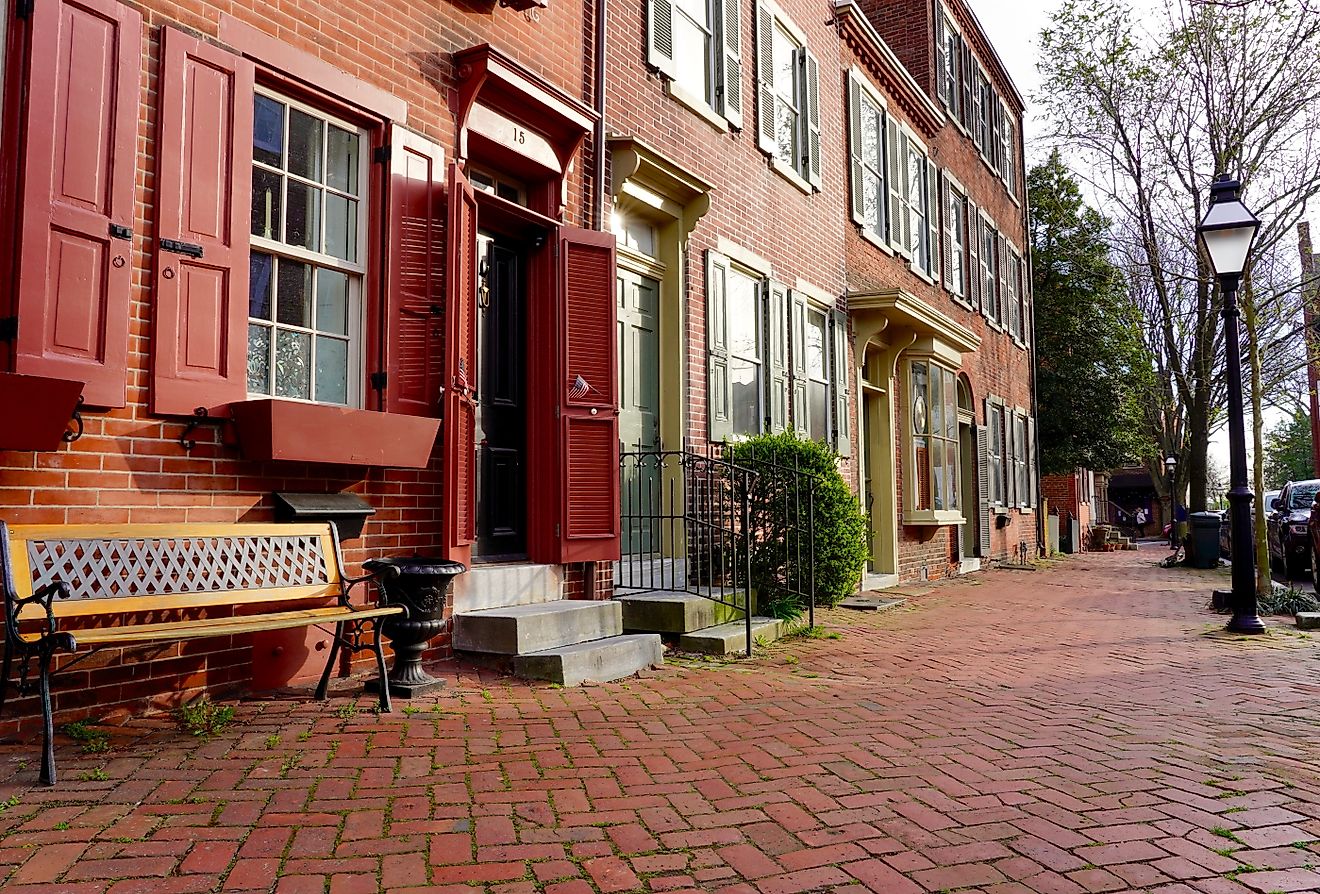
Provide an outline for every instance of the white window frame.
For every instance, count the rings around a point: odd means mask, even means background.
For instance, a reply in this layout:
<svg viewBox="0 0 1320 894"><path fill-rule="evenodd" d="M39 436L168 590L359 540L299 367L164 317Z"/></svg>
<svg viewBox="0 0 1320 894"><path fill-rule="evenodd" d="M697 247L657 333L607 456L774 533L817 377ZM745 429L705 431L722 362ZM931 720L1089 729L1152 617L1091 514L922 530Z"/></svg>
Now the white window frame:
<svg viewBox="0 0 1320 894"><path fill-rule="evenodd" d="M999 266L999 232L992 219L982 213L981 243L978 247L979 275L981 279L981 295L982 311L989 323L997 327L1002 325L1003 310L998 290Z"/></svg>
<svg viewBox="0 0 1320 894"><path fill-rule="evenodd" d="M965 188L945 171L947 205L944 210L943 228L949 235L950 260L949 265L951 283L946 280L945 285L958 301L971 307L969 232L969 202ZM958 259L958 270L954 268L954 258Z"/></svg>
<svg viewBox="0 0 1320 894"><path fill-rule="evenodd" d="M859 102L859 110L849 116L850 146L856 146L859 167L858 176L863 177L869 174L878 179L877 220L866 220L864 213L862 193L854 197L855 221L864 237L887 253L894 253L888 239L889 215L889 176L887 160L889 156L889 112L886 100L855 65L849 72L850 83L856 88L850 90L850 100L854 98ZM868 113L867 105L876 116L878 130L877 159L867 160L864 155L863 127L862 118ZM862 185L856 177L850 179L850 190L859 191ZM850 132L854 126L860 129L856 134Z"/></svg>
<svg viewBox="0 0 1320 894"><path fill-rule="evenodd" d="M812 136L810 122L813 102L819 104L818 96L813 98L808 68L810 53L806 34L771 0L756 0L755 7L757 20L756 39L757 70L756 113L758 117L758 137L762 150L769 154L771 167L804 192L809 194L820 188L812 179L810 158ZM771 88L774 105L772 116L774 130L772 134L763 134L764 112L761 107L764 97L761 85L764 79L762 67L768 59L773 70L775 44L781 35L791 42L794 55L794 88L788 96L773 78ZM793 158L785 160L779 149L779 105L780 101L789 103L795 110ZM762 27L762 21L767 15L771 23L768 34ZM768 37L770 44L768 55L764 44Z"/></svg>
<svg viewBox="0 0 1320 894"><path fill-rule="evenodd" d="M674 26L675 17L682 16L689 21L694 21L677 9L674 0L648 0L646 29L647 59L649 65L664 76L668 95L692 111L718 130L725 131L743 126L742 56L741 52L743 27L740 0L704 0L707 23L699 26L707 35L705 67L708 74L702 89L695 92L680 81L676 49L681 39ZM731 95L735 97L733 103L728 102Z"/></svg>
<svg viewBox="0 0 1320 894"><path fill-rule="evenodd" d="M769 414L768 399L770 355L768 325L766 318L768 277L762 272L730 258L728 265L729 278L740 276L752 282L755 293L756 318L755 325L759 354L755 359L736 353L730 337L728 352L730 363L730 401L729 416L733 441L763 433L769 430L766 421ZM733 374L732 363L734 359L754 363L757 368L757 385L756 430L749 432L735 430L736 409L733 404ZM726 308L732 308L727 296L732 292L726 279ZM730 310L729 317L731 323L733 315Z"/></svg>
<svg viewBox="0 0 1320 894"><path fill-rule="evenodd" d="M280 169L251 158L252 166L278 174L282 179L281 213L287 218L289 181L303 182L321 190L322 204L319 214L320 237L324 245L325 231L324 196L332 192L358 201L356 262L350 262L322 252L311 250L254 234L249 234L249 254L260 253L273 256L276 260L285 259L306 263L316 269L328 269L345 274L348 282L346 337L348 346L346 403L340 404L316 400L316 337L324 331L311 327L292 326L278 321L278 275L273 275L270 283L272 300L271 320L249 318L249 332L253 326L267 327L271 331L269 361L270 393L248 391L249 399L274 399L337 406L360 407L363 399L363 342L366 328L363 294L371 244L368 235L369 212L372 199L369 171L370 135L366 129L330 114L314 105L299 101L277 91L258 86L254 93L285 105L283 141L286 160ZM324 182L318 184L289 171L287 166L289 113L294 108L323 122L359 136L358 193L354 196L335 189ZM276 333L281 330L309 334L311 347L308 355L309 395L306 399L275 394L275 363ZM313 282L311 300L314 312L316 297ZM322 157L323 182L326 162ZM340 333L323 332L338 338Z"/></svg>
<svg viewBox="0 0 1320 894"><path fill-rule="evenodd" d="M902 367L903 406L905 410L902 432L904 480L903 523L913 525L947 525L964 523L965 487L961 474L961 461L958 446L958 400L958 371L937 356L921 354L907 357ZM937 455L934 448L938 441L941 456L947 457L947 447L953 445L955 458L952 473L956 478L953 488L953 507L935 508L937 483L935 479L933 458ZM920 436L928 440L926 473L932 489L930 507L916 507L917 479L916 440ZM925 433L920 435L915 430L916 410L913 392L914 384L913 367L919 364L927 367L927 405L925 413ZM948 413L954 421L952 438L947 436L947 425L938 435L932 428L932 412L933 378L936 371L943 377L941 416Z"/></svg>

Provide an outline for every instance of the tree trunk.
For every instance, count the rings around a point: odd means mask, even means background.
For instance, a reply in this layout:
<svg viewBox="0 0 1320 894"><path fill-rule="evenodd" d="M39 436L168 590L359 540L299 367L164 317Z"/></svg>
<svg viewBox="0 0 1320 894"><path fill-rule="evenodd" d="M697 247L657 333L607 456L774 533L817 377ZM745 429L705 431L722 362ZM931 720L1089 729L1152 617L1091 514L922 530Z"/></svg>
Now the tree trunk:
<svg viewBox="0 0 1320 894"><path fill-rule="evenodd" d="M1271 582L1265 513L1262 498L1264 491L1263 469L1264 465L1262 405L1262 374L1258 335L1258 316L1249 279L1242 291L1241 310L1247 337L1247 357L1250 376L1250 398L1252 421L1253 478L1252 485L1256 498L1253 502L1253 537L1256 556L1256 590L1258 596L1269 596L1272 586Z"/></svg>

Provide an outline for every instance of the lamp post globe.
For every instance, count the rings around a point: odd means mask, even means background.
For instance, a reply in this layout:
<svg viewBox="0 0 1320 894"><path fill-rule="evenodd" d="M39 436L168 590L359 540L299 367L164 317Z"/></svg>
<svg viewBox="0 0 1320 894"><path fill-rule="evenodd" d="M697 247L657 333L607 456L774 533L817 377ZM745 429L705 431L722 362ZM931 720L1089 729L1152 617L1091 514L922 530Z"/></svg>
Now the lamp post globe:
<svg viewBox="0 0 1320 894"><path fill-rule="evenodd" d="M1242 633L1262 633L1265 629L1259 617L1255 589L1255 559L1251 520L1251 505L1254 498L1247 482L1243 389L1240 349L1238 290L1260 223L1240 199L1241 184L1221 173L1212 184L1209 207L1197 231L1199 245L1216 276L1222 293L1228 399L1228 426L1230 461L1230 489L1227 495L1230 507L1232 590L1230 601L1232 616L1227 626L1229 630Z"/></svg>

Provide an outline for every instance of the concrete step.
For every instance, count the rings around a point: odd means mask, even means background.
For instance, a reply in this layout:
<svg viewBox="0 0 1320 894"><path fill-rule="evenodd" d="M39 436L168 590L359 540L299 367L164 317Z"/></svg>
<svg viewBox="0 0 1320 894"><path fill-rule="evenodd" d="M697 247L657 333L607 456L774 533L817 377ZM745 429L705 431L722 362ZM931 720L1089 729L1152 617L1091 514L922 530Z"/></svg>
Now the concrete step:
<svg viewBox="0 0 1320 894"><path fill-rule="evenodd" d="M453 646L456 650L503 655L519 655L617 636L622 633L622 607L614 601L583 601L561 600L553 602L506 607L458 614L454 616Z"/></svg>
<svg viewBox="0 0 1320 894"><path fill-rule="evenodd" d="M615 596L622 607L623 628L630 632L648 632L680 635L742 618L741 609L695 594L673 591L647 592ZM732 594L722 597L732 603L740 594Z"/></svg>
<svg viewBox="0 0 1320 894"><path fill-rule="evenodd" d="M683 635L678 642L678 650L713 655L728 655L746 652L746 623L740 619ZM752 634L753 646L758 642L769 643L781 638L789 630L786 622L773 618L753 616L752 621Z"/></svg>
<svg viewBox="0 0 1320 894"><path fill-rule="evenodd" d="M660 637L655 634L619 635L515 656L512 665L514 673L525 678L547 680L565 686L575 686L587 682L608 682L629 676L640 670L663 664L663 648Z"/></svg>

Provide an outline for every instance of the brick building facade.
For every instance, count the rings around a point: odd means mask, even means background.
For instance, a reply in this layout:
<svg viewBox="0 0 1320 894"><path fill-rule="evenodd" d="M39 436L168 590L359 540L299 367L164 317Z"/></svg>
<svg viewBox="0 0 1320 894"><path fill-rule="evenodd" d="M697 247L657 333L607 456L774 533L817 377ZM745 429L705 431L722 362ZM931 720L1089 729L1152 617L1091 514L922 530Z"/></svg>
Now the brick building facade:
<svg viewBox="0 0 1320 894"><path fill-rule="evenodd" d="M618 450L702 448L755 431L791 429L830 442L873 516L871 583L943 577L1035 548L1036 486L1020 96L962 0L875 4L802 0L640 0L610 5L605 35L596 2L321 4L34 0L28 15L6 18L0 226L5 338L0 341L0 404L26 407L0 427L0 518L10 524L268 521L280 492L355 493L376 511L346 547L349 563L400 552L442 553L484 570L460 586L450 610L475 609L531 580L557 597L608 598L619 548ZM57 692L60 715L169 703L204 688L248 686L264 646L238 637L97 656Z"/></svg>

